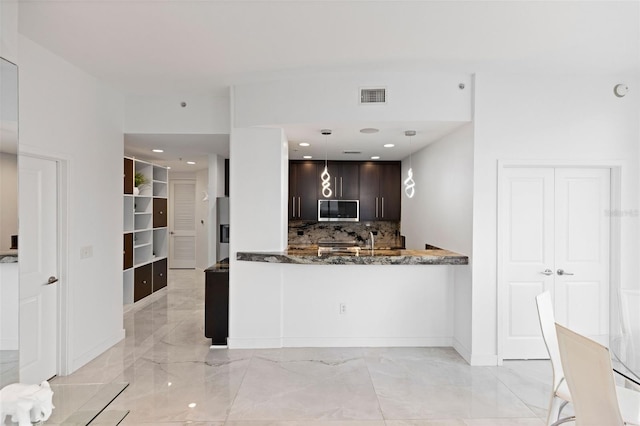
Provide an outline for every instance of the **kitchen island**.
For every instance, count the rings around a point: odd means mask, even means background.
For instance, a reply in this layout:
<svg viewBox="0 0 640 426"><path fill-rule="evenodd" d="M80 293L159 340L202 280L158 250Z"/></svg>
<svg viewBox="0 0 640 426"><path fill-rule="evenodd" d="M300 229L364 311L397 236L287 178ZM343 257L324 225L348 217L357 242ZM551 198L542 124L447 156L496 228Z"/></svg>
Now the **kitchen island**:
<svg viewBox="0 0 640 426"><path fill-rule="evenodd" d="M453 337L455 325L467 321L467 311L454 312L454 300L461 285L467 282L470 273L468 257L448 250L412 250L377 248L372 251L363 247L348 253L342 250L318 253L318 245L290 247L281 251L237 251L231 261L235 285L230 286L231 301L240 300L230 311L229 348L301 347L432 346L452 346L465 352Z"/></svg>
<svg viewBox="0 0 640 426"><path fill-rule="evenodd" d="M237 260L246 261L274 263L327 265L468 265L468 257L451 251L439 249L433 250L377 249L371 250L366 248L362 248L355 252L348 252L338 251L320 253L318 247L311 246L303 248L291 248L282 252L237 252Z"/></svg>

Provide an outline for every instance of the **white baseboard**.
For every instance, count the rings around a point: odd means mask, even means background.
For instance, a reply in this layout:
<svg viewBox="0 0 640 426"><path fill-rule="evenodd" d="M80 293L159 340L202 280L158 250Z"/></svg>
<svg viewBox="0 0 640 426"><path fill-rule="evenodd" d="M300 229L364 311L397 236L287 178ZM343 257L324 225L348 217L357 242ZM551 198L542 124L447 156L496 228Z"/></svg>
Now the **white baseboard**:
<svg viewBox="0 0 640 426"><path fill-rule="evenodd" d="M126 330L122 329L102 342L83 354L73 359L70 364L70 371L68 371L68 375L72 373L80 368L103 353L117 343L125 338L125 331Z"/></svg>
<svg viewBox="0 0 640 426"><path fill-rule="evenodd" d="M321 338L287 337L283 339L284 347L452 347L452 338L414 337L403 338L389 337L333 337Z"/></svg>
<svg viewBox="0 0 640 426"><path fill-rule="evenodd" d="M252 349L271 348L294 347L451 347L453 342L451 338L447 337L439 338L426 337L396 338L392 337L386 338L331 337L323 338L288 337L280 338L230 338L228 340L228 346L232 349Z"/></svg>
<svg viewBox="0 0 640 426"><path fill-rule="evenodd" d="M17 339L0 339L0 350L19 350L19 340Z"/></svg>
<svg viewBox="0 0 640 426"><path fill-rule="evenodd" d="M235 338L229 337L227 340L227 344L230 349L261 349L282 348L283 346L281 338Z"/></svg>
<svg viewBox="0 0 640 426"><path fill-rule="evenodd" d="M494 366L498 365L498 359L497 355L477 355L471 354L469 365L474 366Z"/></svg>
<svg viewBox="0 0 640 426"><path fill-rule="evenodd" d="M471 365L471 357L472 359L471 351L458 340L454 338L453 339L453 347L464 360Z"/></svg>

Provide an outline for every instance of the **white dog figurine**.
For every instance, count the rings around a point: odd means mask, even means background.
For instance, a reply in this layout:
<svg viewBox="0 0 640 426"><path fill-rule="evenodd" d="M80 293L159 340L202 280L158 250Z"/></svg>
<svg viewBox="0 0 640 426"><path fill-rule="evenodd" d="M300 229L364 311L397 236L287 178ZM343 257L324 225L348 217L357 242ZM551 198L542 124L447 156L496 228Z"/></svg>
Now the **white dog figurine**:
<svg viewBox="0 0 640 426"><path fill-rule="evenodd" d="M0 424L4 424L5 417L10 415L12 422L16 422L20 426L31 426L31 424L47 420L50 416L54 407L52 403L53 392L50 387L48 381L44 381L39 385L29 385L17 383L9 385L0 390Z"/></svg>

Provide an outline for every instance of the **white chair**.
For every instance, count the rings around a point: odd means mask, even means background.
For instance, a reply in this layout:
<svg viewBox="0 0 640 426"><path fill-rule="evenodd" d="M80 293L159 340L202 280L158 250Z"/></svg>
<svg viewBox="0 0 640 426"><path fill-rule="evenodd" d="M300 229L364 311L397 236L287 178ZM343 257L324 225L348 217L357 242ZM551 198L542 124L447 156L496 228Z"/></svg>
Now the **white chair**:
<svg viewBox="0 0 640 426"><path fill-rule="evenodd" d="M563 370L570 391L575 414L576 426L605 426L640 425L640 393L615 385L609 350L598 343L560 325L555 324Z"/></svg>
<svg viewBox="0 0 640 426"><path fill-rule="evenodd" d="M571 400L571 396L564 377L556 333L553 306L549 292L545 291L536 297L536 301L539 320L543 338L548 351L552 367L553 375L553 385L547 420L547 426L554 426L565 422L573 420L573 416L566 417L561 419L560 417L562 410Z"/></svg>

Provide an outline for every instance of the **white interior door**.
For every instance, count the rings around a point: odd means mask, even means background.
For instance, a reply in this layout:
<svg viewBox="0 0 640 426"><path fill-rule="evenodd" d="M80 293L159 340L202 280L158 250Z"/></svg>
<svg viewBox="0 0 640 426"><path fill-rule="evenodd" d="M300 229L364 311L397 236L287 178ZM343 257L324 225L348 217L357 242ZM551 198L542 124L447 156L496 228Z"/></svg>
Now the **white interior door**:
<svg viewBox="0 0 640 426"><path fill-rule="evenodd" d="M196 264L196 225L195 202L195 180L172 180L170 185L171 193L169 198L170 202L170 212L169 216L170 220L169 228L170 232L170 247L169 268L195 268Z"/></svg>
<svg viewBox="0 0 640 426"><path fill-rule="evenodd" d="M555 241L555 315L558 322L579 333L591 337L608 346L609 319L609 284L610 220L606 213L610 208L610 169L581 169L563 168L555 170L555 220L556 224ZM561 276L559 270L563 271Z"/></svg>
<svg viewBox="0 0 640 426"><path fill-rule="evenodd" d="M610 225L606 211L610 209L610 169L546 168L506 168L503 173L501 202L502 268L503 324L502 359L527 359L548 357L540 332L534 296L545 290L551 291L557 321L581 333L606 343L608 330L609 282L609 244Z"/></svg>
<svg viewBox="0 0 640 426"><path fill-rule="evenodd" d="M19 226L20 268L20 307L19 311L20 345L20 381L24 383L38 383L57 374L57 343L58 321L57 308L58 286L56 282L58 276L57 187L57 162L21 155L19 162L19 194L20 222Z"/></svg>
<svg viewBox="0 0 640 426"><path fill-rule="evenodd" d="M503 276L504 326L503 359L522 358L545 358L547 354L540 331L535 302L535 296L544 291L553 289L554 245L554 170L550 168L531 169L525 168L509 168L504 171L502 182L503 212L501 223L503 234Z"/></svg>

